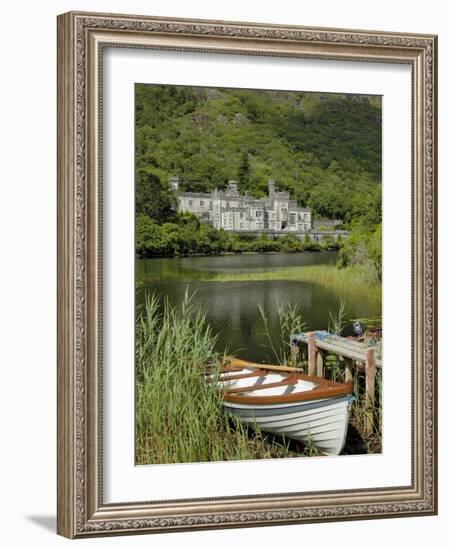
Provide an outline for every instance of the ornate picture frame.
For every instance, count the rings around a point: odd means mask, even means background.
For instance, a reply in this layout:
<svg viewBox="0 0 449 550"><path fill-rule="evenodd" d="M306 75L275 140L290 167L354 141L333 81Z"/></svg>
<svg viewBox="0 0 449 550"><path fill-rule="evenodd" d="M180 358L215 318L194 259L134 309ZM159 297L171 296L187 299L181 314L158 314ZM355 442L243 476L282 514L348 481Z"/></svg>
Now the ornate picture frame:
<svg viewBox="0 0 449 550"><path fill-rule="evenodd" d="M71 538L111 535L288 524L293 523L430 515L437 513L437 232L437 36L429 35L298 27L246 23L71 12L58 16L58 512L57 529L59 534ZM411 485L403 486L236 496L229 495L203 498L154 500L150 493L146 502L104 502L103 457L103 274L102 251L103 228L102 89L102 57L105 48L122 48L262 56L334 61L373 62L408 65L411 69L412 99L412 181L411 276L412 280L411 421L412 430L411 461Z"/></svg>

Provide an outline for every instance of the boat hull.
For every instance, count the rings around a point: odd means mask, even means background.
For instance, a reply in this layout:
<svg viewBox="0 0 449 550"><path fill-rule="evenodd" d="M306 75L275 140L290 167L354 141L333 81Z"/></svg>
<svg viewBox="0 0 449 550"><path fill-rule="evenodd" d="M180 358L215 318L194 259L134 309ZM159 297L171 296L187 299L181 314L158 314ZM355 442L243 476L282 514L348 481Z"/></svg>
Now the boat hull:
<svg viewBox="0 0 449 550"><path fill-rule="evenodd" d="M265 405L249 405L224 401L225 410L229 413L238 417L242 423L253 427L256 425L262 431L291 438L300 442L305 445L311 444L322 453L329 455L338 455L342 451L346 439L351 395L341 396L307 401L296 403Z"/></svg>

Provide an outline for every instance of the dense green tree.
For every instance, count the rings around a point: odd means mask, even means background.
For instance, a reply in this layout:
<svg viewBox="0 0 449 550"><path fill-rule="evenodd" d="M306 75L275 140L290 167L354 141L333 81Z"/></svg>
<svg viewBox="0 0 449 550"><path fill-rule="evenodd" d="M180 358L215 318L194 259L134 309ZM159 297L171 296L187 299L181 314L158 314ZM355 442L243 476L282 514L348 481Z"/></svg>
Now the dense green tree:
<svg viewBox="0 0 449 550"><path fill-rule="evenodd" d="M363 267L367 274L373 281L382 280L382 229L380 224L366 228L360 224L353 226L350 236L342 244L339 256L339 263L340 267L355 266Z"/></svg>
<svg viewBox="0 0 449 550"><path fill-rule="evenodd" d="M247 189L250 179L250 169L251 169L250 165L249 156L248 152L245 152L242 157L238 170L238 174L237 175L239 183L242 189Z"/></svg>
<svg viewBox="0 0 449 550"><path fill-rule="evenodd" d="M162 244L162 228L147 216L143 214L137 214L136 219L136 252L138 256L143 257L150 255L159 256L164 254L165 250Z"/></svg>
<svg viewBox="0 0 449 550"><path fill-rule="evenodd" d="M162 222L173 218L175 214L177 206L177 201L175 195L166 182L161 182L160 178L155 174L143 169L138 169L136 176L136 213L144 214L158 222Z"/></svg>

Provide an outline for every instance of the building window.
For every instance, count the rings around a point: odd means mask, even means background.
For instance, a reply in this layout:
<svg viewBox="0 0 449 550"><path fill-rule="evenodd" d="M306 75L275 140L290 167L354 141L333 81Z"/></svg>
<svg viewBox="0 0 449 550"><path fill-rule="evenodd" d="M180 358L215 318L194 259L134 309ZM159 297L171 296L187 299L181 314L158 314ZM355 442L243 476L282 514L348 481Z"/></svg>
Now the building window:
<svg viewBox="0 0 449 550"><path fill-rule="evenodd" d="M260 211L256 211L255 214L257 218L261 217L262 212Z"/></svg>
<svg viewBox="0 0 449 550"><path fill-rule="evenodd" d="M200 205L201 207L204 206L204 201L202 200L200 200Z"/></svg>
<svg viewBox="0 0 449 550"><path fill-rule="evenodd" d="M244 217L244 213L242 212L240 212L240 218L242 219Z"/></svg>
<svg viewBox="0 0 449 550"><path fill-rule="evenodd" d="M290 215L290 224L295 224L297 220L296 219L296 214L292 213Z"/></svg>
<svg viewBox="0 0 449 550"><path fill-rule="evenodd" d="M188 203L191 208L193 205L193 200L189 200Z"/></svg>

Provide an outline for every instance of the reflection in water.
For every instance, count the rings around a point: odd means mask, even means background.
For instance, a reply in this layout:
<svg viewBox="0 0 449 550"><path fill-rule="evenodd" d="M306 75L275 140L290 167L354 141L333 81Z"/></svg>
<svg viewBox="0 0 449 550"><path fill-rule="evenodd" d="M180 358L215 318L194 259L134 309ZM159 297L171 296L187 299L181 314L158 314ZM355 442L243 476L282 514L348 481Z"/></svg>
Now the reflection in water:
<svg viewBox="0 0 449 550"><path fill-rule="evenodd" d="M345 303L346 319L373 317L380 314L379 304L373 302L350 289L341 296L336 290L309 283L282 280L217 282L204 280L210 275L220 273L224 274L271 271L288 266L326 264L335 263L336 254L329 252L316 253L239 255L229 256L174 258L140 260L136 262L137 303L142 303L147 292L156 292L161 298L168 296L173 305L181 303L187 288L195 294L197 304L206 311L208 320L218 337L217 350L233 353L249 360L260 361L269 361L274 359L268 347L259 309L262 305L269 320L269 329L273 340L277 342L280 338L280 328L276 318L279 305L286 303L292 304L299 303L308 329L326 329L328 325L329 310L336 311L343 299Z"/></svg>

